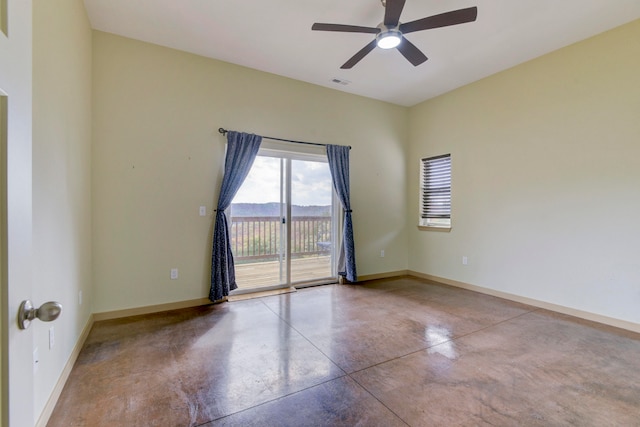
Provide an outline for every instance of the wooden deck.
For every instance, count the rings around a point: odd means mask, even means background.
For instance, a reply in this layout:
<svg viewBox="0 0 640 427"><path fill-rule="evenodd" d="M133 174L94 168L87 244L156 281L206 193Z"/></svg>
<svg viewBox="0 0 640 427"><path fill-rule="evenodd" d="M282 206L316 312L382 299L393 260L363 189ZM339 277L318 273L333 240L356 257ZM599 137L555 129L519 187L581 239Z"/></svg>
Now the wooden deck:
<svg viewBox="0 0 640 427"><path fill-rule="evenodd" d="M239 290L256 289L273 286L281 284L279 270L280 266L278 261L261 262L246 264L236 264L235 268L236 272L236 279ZM295 259L291 261L291 269L292 283L304 281L312 281L331 277L331 261L329 256L314 256L314 257Z"/></svg>

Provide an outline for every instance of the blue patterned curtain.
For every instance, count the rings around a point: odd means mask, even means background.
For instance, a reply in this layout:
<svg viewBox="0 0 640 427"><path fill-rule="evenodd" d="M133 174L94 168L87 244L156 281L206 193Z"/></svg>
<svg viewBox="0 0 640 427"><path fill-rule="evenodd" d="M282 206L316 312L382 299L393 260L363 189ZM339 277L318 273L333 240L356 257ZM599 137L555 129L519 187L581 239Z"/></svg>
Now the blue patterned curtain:
<svg viewBox="0 0 640 427"><path fill-rule="evenodd" d="M217 206L212 251L211 286L209 296L210 300L217 301L228 295L230 291L236 289L234 262L230 244L228 223L225 211L230 205L233 199L249 172L257 154L262 140L262 136L231 131L227 132L227 146L224 175Z"/></svg>
<svg viewBox="0 0 640 427"><path fill-rule="evenodd" d="M327 156L334 187L345 213L343 232L343 240L340 246L340 252L338 262L338 273L342 276L346 276L347 280L351 282L357 281L355 258L355 250L353 234L352 213L350 202L349 171L349 152L350 148L346 146L331 145L327 145Z"/></svg>

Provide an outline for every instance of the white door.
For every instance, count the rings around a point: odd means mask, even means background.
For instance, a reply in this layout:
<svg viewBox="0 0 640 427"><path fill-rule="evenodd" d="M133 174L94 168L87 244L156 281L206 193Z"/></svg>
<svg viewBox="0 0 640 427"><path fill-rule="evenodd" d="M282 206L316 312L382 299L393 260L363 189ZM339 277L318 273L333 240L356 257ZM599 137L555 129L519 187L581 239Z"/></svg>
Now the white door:
<svg viewBox="0 0 640 427"><path fill-rule="evenodd" d="M35 422L34 417L33 394L34 374L32 329L20 330L17 324L17 313L20 303L26 299L31 299L31 272L32 194L31 190L32 164L31 148L32 88L32 2L28 0L0 0L0 105L0 190L0 238L1 326L2 360L2 425L14 427L33 426Z"/></svg>

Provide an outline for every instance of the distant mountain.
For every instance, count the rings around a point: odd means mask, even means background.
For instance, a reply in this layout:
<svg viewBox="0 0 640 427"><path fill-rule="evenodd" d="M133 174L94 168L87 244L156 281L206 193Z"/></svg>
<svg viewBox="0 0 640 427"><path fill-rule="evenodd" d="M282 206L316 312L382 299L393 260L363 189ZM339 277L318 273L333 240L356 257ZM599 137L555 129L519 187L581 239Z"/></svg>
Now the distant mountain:
<svg viewBox="0 0 640 427"><path fill-rule="evenodd" d="M244 203L236 203L231 205L231 216L241 216L245 217L258 216L280 216L280 203L266 203L262 204ZM292 205L292 216L330 216L331 210L331 206L304 206Z"/></svg>

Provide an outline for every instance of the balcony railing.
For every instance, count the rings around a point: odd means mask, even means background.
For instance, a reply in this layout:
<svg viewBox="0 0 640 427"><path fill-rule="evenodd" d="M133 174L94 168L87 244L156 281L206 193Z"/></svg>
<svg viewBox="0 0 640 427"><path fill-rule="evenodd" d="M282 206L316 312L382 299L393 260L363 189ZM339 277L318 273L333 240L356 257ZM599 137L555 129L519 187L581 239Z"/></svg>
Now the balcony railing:
<svg viewBox="0 0 640 427"><path fill-rule="evenodd" d="M264 216L242 217L231 217L230 238L235 261L241 263L245 262L275 260L279 258L281 251L281 240L285 224L280 216ZM291 248L292 258L299 258L316 255L328 255L331 247L331 216L296 216L291 219Z"/></svg>

